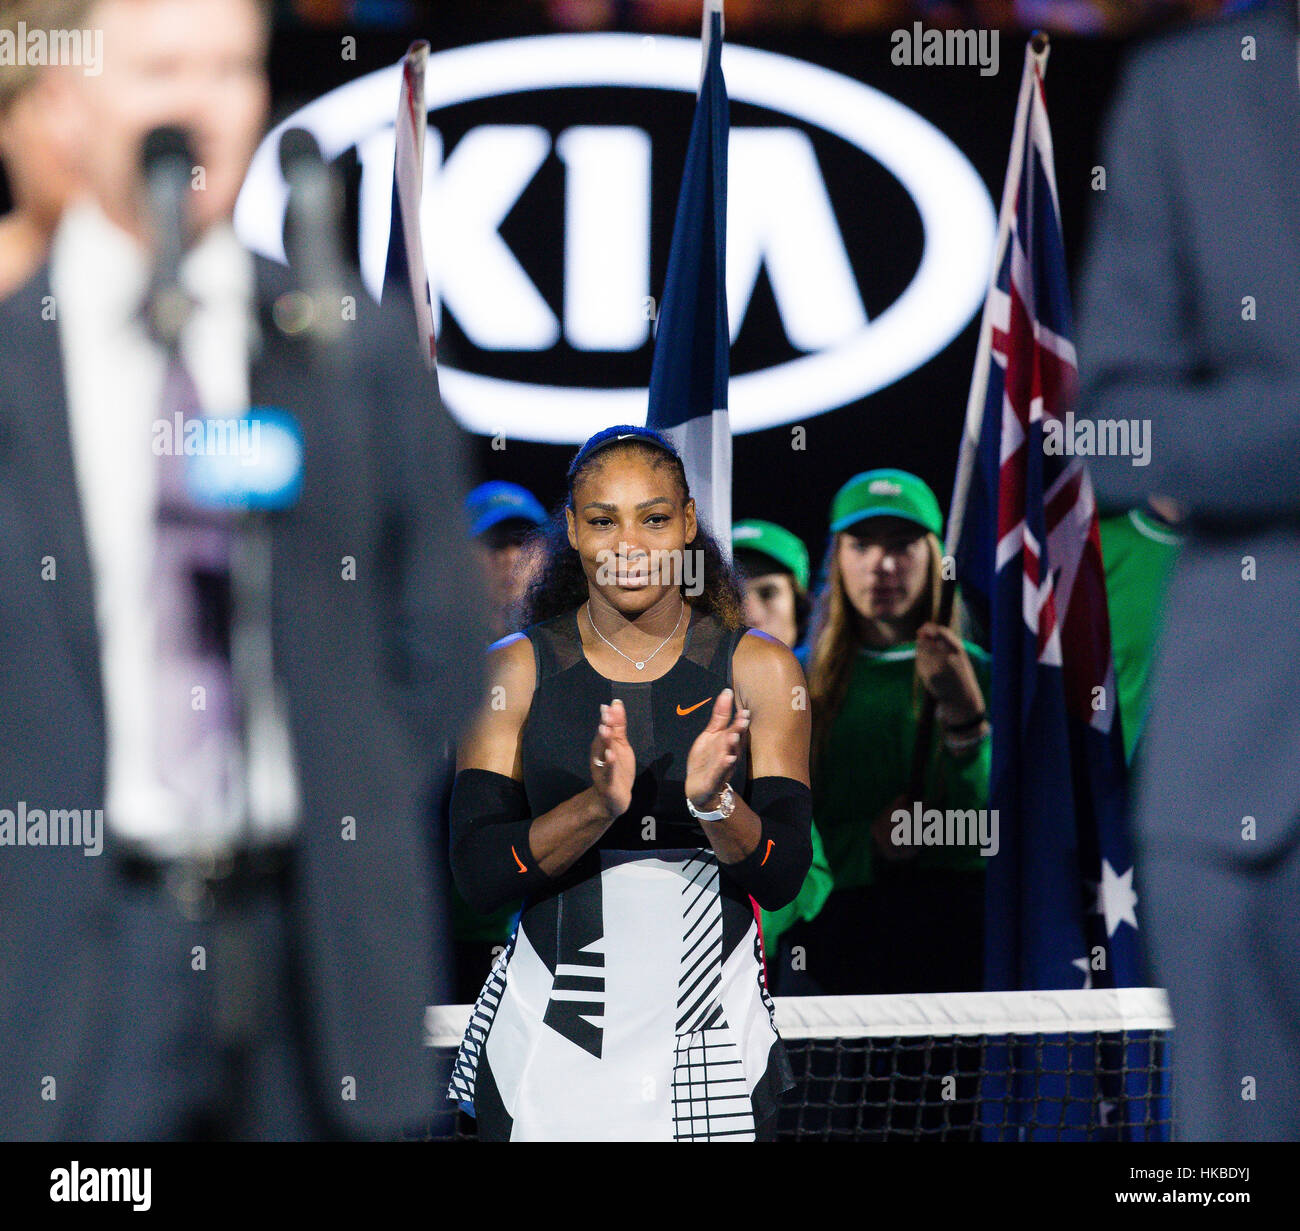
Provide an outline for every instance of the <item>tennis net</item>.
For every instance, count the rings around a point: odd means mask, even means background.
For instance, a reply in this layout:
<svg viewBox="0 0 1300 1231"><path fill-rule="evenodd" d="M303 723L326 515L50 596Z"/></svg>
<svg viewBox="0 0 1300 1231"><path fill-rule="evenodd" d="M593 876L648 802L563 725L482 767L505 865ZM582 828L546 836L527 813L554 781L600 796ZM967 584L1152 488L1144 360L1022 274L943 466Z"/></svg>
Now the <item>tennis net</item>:
<svg viewBox="0 0 1300 1231"><path fill-rule="evenodd" d="M778 1138L791 1141L996 1140L1169 1140L1174 1119L1167 1053L1173 1025L1162 989L1138 989L776 998L776 1018L797 1082L786 1096L778 1121ZM466 1027L470 1006L437 1006L429 1009L425 1041L450 1063ZM446 1115L429 1126L428 1138L473 1138L473 1119L449 1109Z"/></svg>

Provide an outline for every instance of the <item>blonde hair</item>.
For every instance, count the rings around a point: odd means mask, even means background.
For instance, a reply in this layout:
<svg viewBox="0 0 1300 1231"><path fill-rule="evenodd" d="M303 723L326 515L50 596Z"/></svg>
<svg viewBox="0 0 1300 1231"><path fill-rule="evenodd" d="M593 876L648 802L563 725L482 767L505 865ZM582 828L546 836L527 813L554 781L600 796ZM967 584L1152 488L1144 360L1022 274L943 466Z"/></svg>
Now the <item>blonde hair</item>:
<svg viewBox="0 0 1300 1231"><path fill-rule="evenodd" d="M0 0L0 30L9 31L16 41L20 22L28 30L60 30L85 28L86 19L97 0ZM24 64L0 64L0 117L35 83L45 66Z"/></svg>
<svg viewBox="0 0 1300 1231"><path fill-rule="evenodd" d="M809 636L808 681L812 721L811 761L816 765L830 729L843 704L856 655L864 645L858 629L855 611L845 592L839 561L841 544L846 531L832 536L829 546L826 579L815 604ZM938 620L942 586L942 547L936 534L925 532L929 561L927 586L913 610L922 613L917 625ZM918 708L921 694L920 678L914 674L913 701ZM959 620L955 603L948 626L955 629Z"/></svg>
<svg viewBox="0 0 1300 1231"><path fill-rule="evenodd" d="M0 0L0 30L9 30L16 39L19 23L23 23L27 30L65 30L86 28L90 16L101 0ZM45 66L19 65L0 65L0 117L35 83ZM273 22L274 8L273 0L252 0L264 22L268 36Z"/></svg>

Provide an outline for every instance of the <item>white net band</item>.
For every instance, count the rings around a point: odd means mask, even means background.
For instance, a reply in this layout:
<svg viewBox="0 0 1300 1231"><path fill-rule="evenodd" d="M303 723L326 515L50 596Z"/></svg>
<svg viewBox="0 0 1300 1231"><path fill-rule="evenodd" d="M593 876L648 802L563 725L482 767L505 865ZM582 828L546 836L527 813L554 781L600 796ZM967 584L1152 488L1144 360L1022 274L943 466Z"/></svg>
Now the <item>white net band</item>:
<svg viewBox="0 0 1300 1231"><path fill-rule="evenodd" d="M918 994L914 995L783 997L775 998L777 1029L786 1040L915 1036L922 1037L1104 1033L1144 1030L1170 1030L1173 1024L1164 990L1157 988ZM429 1006L426 1017L426 1045L438 1048L458 1048L467 1026L471 1005Z"/></svg>

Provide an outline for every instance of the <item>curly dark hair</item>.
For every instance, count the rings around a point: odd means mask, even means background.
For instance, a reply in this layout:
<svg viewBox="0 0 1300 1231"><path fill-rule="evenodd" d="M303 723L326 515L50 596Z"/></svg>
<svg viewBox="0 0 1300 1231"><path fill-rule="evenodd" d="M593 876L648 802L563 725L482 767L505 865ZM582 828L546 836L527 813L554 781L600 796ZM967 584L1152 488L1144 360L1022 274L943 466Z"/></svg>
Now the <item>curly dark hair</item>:
<svg viewBox="0 0 1300 1231"><path fill-rule="evenodd" d="M656 469L666 467L671 471L682 505L689 497L689 487L680 457L642 439L632 438L608 444L581 462L569 476L567 498L554 510L549 523L531 539L530 548L542 552L534 577L520 605L520 627L537 624L579 607L589 597L588 582L578 553L568 543L566 510L574 507L574 490L579 482L616 455L632 453ZM692 607L713 616L730 629L745 628L742 597L733 571L716 540L697 516L697 535L689 546L702 552L703 592L697 596L683 596Z"/></svg>

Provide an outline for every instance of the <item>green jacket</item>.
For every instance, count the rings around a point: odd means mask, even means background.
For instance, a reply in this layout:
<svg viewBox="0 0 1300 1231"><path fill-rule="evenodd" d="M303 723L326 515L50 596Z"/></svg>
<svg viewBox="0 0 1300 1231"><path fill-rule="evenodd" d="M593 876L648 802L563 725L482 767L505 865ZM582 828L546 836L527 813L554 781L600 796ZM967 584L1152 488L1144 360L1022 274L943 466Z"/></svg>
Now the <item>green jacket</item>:
<svg viewBox="0 0 1300 1231"><path fill-rule="evenodd" d="M814 859L801 891L793 903L777 912L762 912L765 950L773 956L781 934L797 921L815 918L832 890L872 884L878 857L870 828L877 814L907 789L917 722L914 700L915 643L906 643L885 651L859 650L839 713L834 720L812 774ZM958 757L949 752L936 730L927 782L926 807L979 810L987 806L991 743L987 738L975 751ZM977 848L922 847L909 862L913 867L981 871L986 863ZM988 655L976 645L964 642L987 705L990 684Z"/></svg>
<svg viewBox="0 0 1300 1231"><path fill-rule="evenodd" d="M1131 764L1147 715L1149 673L1155 646L1160 636L1164 593L1182 544L1182 536L1137 508L1124 514L1099 521L1113 656L1126 759Z"/></svg>

